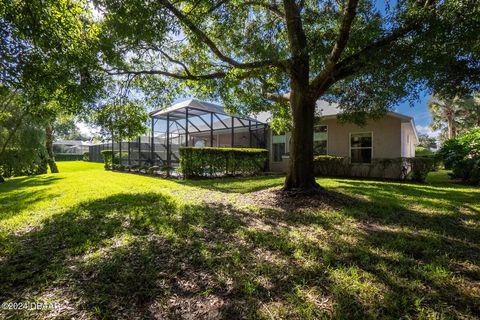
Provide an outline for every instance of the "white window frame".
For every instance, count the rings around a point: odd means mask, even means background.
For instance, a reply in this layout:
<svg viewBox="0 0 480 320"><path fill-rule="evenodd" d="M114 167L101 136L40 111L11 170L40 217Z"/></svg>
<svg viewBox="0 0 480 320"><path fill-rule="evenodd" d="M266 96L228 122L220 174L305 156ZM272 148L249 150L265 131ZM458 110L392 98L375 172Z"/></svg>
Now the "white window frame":
<svg viewBox="0 0 480 320"><path fill-rule="evenodd" d="M362 132L350 132L349 135L349 161L351 164L362 165L372 165L374 157L374 136L373 131L366 131ZM354 149L371 149L371 161L368 163L364 163L352 162L351 152L352 150L351 141L352 135L356 135L354 134L371 134L371 147L354 147Z"/></svg>
<svg viewBox="0 0 480 320"><path fill-rule="evenodd" d="M324 124L320 124L316 126L314 126L314 133L313 133L315 136L315 127L324 126L327 128L326 135L326 143L327 141L326 150L326 155L329 155L329 130L328 125ZM314 142L315 144L315 139Z"/></svg>

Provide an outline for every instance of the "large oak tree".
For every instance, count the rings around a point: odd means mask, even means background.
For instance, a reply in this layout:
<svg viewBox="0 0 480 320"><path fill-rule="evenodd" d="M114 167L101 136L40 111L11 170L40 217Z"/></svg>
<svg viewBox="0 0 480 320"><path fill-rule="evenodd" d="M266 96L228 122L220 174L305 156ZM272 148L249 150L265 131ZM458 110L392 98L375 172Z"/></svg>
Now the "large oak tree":
<svg viewBox="0 0 480 320"><path fill-rule="evenodd" d="M344 111L344 118L360 122L368 116L380 115L402 98L415 95L419 88L429 88L436 91L469 91L479 86L479 53L480 3L475 0L412 0L386 1L383 9L375 1L365 0L162 0L142 1L96 0L97 10L102 13L104 21L103 56L108 73L118 76L136 77L145 80L170 78L183 83L189 90L221 100L232 110L245 113L264 110L291 117L293 143L290 157L291 165L285 184L286 189L312 190L318 187L313 176L313 134L316 101L320 98L338 102Z"/></svg>

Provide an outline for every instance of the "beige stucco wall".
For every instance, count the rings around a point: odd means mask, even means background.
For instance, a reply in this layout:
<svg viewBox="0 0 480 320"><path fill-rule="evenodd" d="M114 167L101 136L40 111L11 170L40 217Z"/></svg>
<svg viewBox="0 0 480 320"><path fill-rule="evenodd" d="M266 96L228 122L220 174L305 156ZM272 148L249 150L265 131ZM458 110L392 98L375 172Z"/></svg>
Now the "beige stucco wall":
<svg viewBox="0 0 480 320"><path fill-rule="evenodd" d="M401 119L391 116L386 116L380 119L367 121L366 126L360 126L349 123L341 123L337 122L336 118L325 119L320 123L328 126L328 141L327 149L329 155L346 157L350 157L350 133L372 132L373 142L373 158L397 158L401 157L401 141ZM287 158L279 163L273 162L273 155L270 154L270 171L287 172L289 159ZM288 132L286 138L287 144L286 148L288 153L288 142L291 136ZM268 145L270 146L269 150L272 150L270 140Z"/></svg>
<svg viewBox="0 0 480 320"><path fill-rule="evenodd" d="M402 123L401 126L401 156L404 157L415 157L415 146L417 142L416 136L411 123L407 122L408 123Z"/></svg>
<svg viewBox="0 0 480 320"><path fill-rule="evenodd" d="M350 157L350 133L372 132L373 143L373 158L396 158L401 156L401 139L400 135L401 129L401 120L390 116L386 116L378 120L369 120L366 125L362 127L354 124L348 123L343 124L334 119L325 120L321 123L328 125L328 154L337 156Z"/></svg>

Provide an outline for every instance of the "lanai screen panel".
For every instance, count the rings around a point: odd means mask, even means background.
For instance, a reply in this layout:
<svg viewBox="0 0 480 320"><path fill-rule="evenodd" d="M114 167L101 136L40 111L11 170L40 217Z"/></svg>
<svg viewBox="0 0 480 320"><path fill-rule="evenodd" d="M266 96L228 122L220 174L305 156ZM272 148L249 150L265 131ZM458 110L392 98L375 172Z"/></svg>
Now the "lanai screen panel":
<svg viewBox="0 0 480 320"><path fill-rule="evenodd" d="M203 146L224 147L265 147L265 142L266 124L259 121L253 118L236 115L230 115L225 112L222 106L211 103L200 101L196 99L191 99L178 103L164 110L155 111L151 113L154 140L156 139L166 141L163 144L159 143L162 147L157 150L157 143L153 143L154 150L153 154L163 154L162 159L169 165L175 166L179 160L179 148L183 146L205 147Z"/></svg>

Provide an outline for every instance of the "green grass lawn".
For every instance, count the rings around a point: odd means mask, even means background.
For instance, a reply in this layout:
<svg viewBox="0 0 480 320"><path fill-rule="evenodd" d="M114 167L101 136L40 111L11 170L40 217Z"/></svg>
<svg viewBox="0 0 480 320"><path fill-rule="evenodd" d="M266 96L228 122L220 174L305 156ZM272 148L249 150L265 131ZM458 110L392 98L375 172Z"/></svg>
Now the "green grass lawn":
<svg viewBox="0 0 480 320"><path fill-rule="evenodd" d="M0 317L17 319L54 317L79 319L216 318L316 319L321 318L404 318L419 319L476 318L480 313L480 189L452 183L444 171L431 173L426 184L414 184L338 179L318 179L325 191L313 197L286 198L280 194L283 177L188 181L167 180L130 174L104 171L102 165L82 162L60 162L60 174L13 178L0 185L0 303L27 302L57 303L57 307L40 310L12 310L2 305Z"/></svg>

